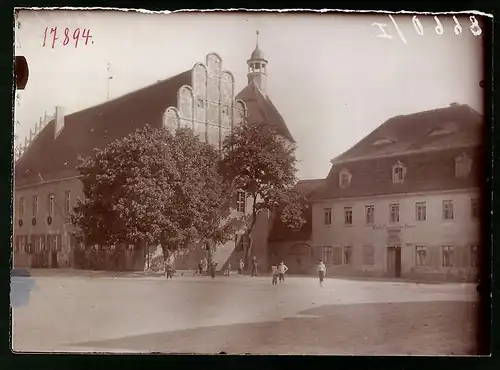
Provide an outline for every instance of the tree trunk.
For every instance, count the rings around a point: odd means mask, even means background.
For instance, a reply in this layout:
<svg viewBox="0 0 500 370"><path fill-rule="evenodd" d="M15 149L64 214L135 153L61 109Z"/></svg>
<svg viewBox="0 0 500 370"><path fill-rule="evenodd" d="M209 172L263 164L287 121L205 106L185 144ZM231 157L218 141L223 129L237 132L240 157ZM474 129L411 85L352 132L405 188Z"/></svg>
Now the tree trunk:
<svg viewBox="0 0 500 370"><path fill-rule="evenodd" d="M257 211L256 207L257 197L256 193L253 197L252 212L252 218L251 223L247 230L247 236L248 244L246 245L245 258L245 268L248 269L249 259L250 256L252 251L253 245L253 243L252 232L257 220Z"/></svg>

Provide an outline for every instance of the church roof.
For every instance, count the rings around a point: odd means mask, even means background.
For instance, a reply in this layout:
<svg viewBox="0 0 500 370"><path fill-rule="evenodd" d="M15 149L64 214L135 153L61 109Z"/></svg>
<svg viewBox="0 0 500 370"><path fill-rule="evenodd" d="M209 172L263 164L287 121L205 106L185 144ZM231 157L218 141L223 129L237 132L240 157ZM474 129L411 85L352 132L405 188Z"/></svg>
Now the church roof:
<svg viewBox="0 0 500 370"><path fill-rule="evenodd" d="M482 138L482 116L468 105L452 104L451 106L407 115L401 115L389 119L344 153L333 159L332 163L356 160L378 156L384 156L413 151L420 151L443 148L460 145L470 145L480 142Z"/></svg>
<svg viewBox="0 0 500 370"><path fill-rule="evenodd" d="M102 148L114 140L124 137L148 124L154 127L161 127L164 113L167 107L177 105L177 93L182 85L191 85L191 70L189 70L141 89L87 109L67 115L64 119L64 127L54 140L55 120L50 121L36 137L27 150L15 164L15 176L16 186L39 183L42 177L44 181L64 178L78 175L76 168L78 156L86 156L91 155L94 148Z"/></svg>
<svg viewBox="0 0 500 370"><path fill-rule="evenodd" d="M312 208L309 203L308 200L316 191L323 187L325 180L323 179L312 179L310 180L301 180L296 184L296 188L303 199L304 211L303 215L306 222L305 223L300 230L293 230L288 227L281 221L279 216L276 216L273 222L273 225L269 234L268 239L270 242L291 241L306 241L311 239L312 233Z"/></svg>
<svg viewBox="0 0 500 370"><path fill-rule="evenodd" d="M282 116L267 95L264 95L255 83L251 82L239 92L236 98L244 101L247 107L248 119L259 122L266 122L274 125L277 132L284 137L294 143L295 141L288 128Z"/></svg>

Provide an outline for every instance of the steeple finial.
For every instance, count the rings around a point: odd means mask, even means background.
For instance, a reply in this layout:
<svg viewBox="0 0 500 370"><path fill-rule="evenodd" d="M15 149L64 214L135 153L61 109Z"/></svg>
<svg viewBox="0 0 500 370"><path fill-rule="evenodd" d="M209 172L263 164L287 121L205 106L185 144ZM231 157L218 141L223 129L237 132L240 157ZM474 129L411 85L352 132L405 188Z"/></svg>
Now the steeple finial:
<svg viewBox="0 0 500 370"><path fill-rule="evenodd" d="M259 33L260 33L258 29L256 31L256 45L257 49L259 45Z"/></svg>

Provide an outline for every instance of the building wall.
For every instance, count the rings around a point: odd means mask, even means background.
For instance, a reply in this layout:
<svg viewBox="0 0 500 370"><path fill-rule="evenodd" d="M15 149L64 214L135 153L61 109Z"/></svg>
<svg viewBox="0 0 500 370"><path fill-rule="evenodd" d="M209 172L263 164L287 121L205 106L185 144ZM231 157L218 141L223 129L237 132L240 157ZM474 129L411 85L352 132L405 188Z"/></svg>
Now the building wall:
<svg viewBox="0 0 500 370"><path fill-rule="evenodd" d="M288 268L290 274L314 274L316 271L316 263L321 258L319 248L312 248L313 245L311 240L304 240L300 241L291 241L269 242L269 266L280 264L278 262L283 261Z"/></svg>
<svg viewBox="0 0 500 370"><path fill-rule="evenodd" d="M48 258L48 267L69 267L71 263L71 258L70 240L68 232L71 228L68 217L65 211L65 195L68 191L70 195L70 210L75 206L77 198L83 197L81 181L77 178L71 178L24 187L15 188L14 201L13 251L14 265L21 267L37 267L36 260ZM49 252L50 248L49 244L53 237L61 247L51 248L57 253L57 264L55 264ZM49 211L49 197L52 193L54 197L52 215ZM30 253L27 246L22 242L23 238L33 245ZM38 198L38 209L34 210L34 196ZM32 244L41 243L42 248L37 247ZM53 219L49 226L49 215ZM22 199L24 199L24 206L21 205Z"/></svg>
<svg viewBox="0 0 500 370"><path fill-rule="evenodd" d="M480 219L472 217L471 199L479 199L480 193L478 189L469 190L414 194L351 199L341 199L314 203L313 208L313 244L318 254L334 261L328 261L329 275L358 275L381 276L393 275L388 257L388 247L399 245L401 249L401 276L406 277L432 278L458 280L473 279L478 272L474 262L474 247L481 244ZM443 203L446 199L453 202L453 220L443 220ZM443 246L453 246L452 266L443 266ZM416 215L416 202L426 202L426 221L418 221ZM390 204L399 204L399 222L390 223ZM425 248L425 262L423 266L417 266L417 245ZM374 217L373 224L366 224L365 209L368 205L374 206ZM345 207L352 207L352 225L345 225ZM332 221L330 225L325 224L325 208L332 208ZM351 250L351 261L346 261L349 250ZM328 247L332 247L331 255Z"/></svg>

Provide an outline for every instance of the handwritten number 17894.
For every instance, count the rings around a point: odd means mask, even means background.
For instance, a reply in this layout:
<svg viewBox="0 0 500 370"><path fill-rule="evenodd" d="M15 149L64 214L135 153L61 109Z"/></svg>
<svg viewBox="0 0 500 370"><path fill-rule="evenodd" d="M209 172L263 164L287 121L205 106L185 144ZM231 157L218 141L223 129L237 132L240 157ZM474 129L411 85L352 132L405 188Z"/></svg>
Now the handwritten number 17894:
<svg viewBox="0 0 500 370"><path fill-rule="evenodd" d="M469 29L473 36L479 36L482 34L482 30L475 16L469 16ZM393 35L389 34L386 29L387 25L388 24L375 22L371 25L379 27L380 33L376 37L389 39L393 39ZM424 34L424 28L421 22L416 15L412 17L412 21L415 31L418 35L423 36ZM398 24L392 15L388 14L389 17L399 37L403 43L407 43L406 39ZM444 28L440 20L437 16L434 16L435 23L434 32L438 35L442 35L444 32ZM458 20L456 16L453 16L454 25L453 32L458 36L462 34L463 30L462 26Z"/></svg>
<svg viewBox="0 0 500 370"><path fill-rule="evenodd" d="M71 44L76 48L81 44L87 45L94 42L90 40L92 37L90 33L90 29L83 29L77 28L71 31L69 28L65 28L61 35L60 31L58 34L58 27L54 27L52 28L46 27L44 31L42 47L50 46L54 50L57 40L64 46Z"/></svg>

